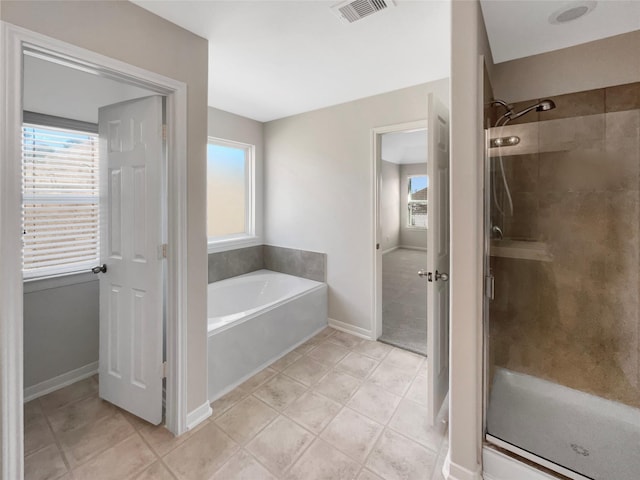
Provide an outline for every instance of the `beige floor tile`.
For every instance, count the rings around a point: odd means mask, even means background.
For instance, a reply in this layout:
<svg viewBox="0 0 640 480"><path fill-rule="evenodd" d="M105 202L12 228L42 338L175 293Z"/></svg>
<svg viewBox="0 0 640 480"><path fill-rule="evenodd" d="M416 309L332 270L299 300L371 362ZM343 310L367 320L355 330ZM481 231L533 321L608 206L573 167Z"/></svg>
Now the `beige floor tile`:
<svg viewBox="0 0 640 480"><path fill-rule="evenodd" d="M211 404L212 410L212 419L217 417L221 415L238 402L250 394L251 392L250 390L240 385Z"/></svg>
<svg viewBox="0 0 640 480"><path fill-rule="evenodd" d="M32 410L28 412L25 405L24 421L24 452L25 456L35 452L55 443L55 440L45 416L40 410L39 412Z"/></svg>
<svg viewBox="0 0 640 480"><path fill-rule="evenodd" d="M365 379L374 369L378 363L377 361L366 356L357 353L351 352L336 365L336 369L343 371L357 378Z"/></svg>
<svg viewBox="0 0 640 480"><path fill-rule="evenodd" d="M95 396L90 397L68 405L47 413L48 418L55 434L71 430L105 417L112 416L117 412L116 407L109 403Z"/></svg>
<svg viewBox="0 0 640 480"><path fill-rule="evenodd" d="M285 414L300 424L317 434L321 432L340 410L343 407L338 403L312 391L309 391L302 396L285 409Z"/></svg>
<svg viewBox="0 0 640 480"><path fill-rule="evenodd" d="M367 469L363 469L360 473L357 478L357 480L384 480L379 476Z"/></svg>
<svg viewBox="0 0 640 480"><path fill-rule="evenodd" d="M321 438L353 459L361 463L365 461L366 457L373 446L383 428L380 424L348 408L343 408L320 435Z"/></svg>
<svg viewBox="0 0 640 480"><path fill-rule="evenodd" d="M347 406L382 424L386 424L392 416L402 397L397 396L370 382L365 382L358 390L348 402Z"/></svg>
<svg viewBox="0 0 640 480"><path fill-rule="evenodd" d="M76 428L59 433L58 438L62 449L69 464L72 469L110 447L115 445L133 434L135 430L121 414L117 413L114 415L102 418L94 422L83 425Z"/></svg>
<svg viewBox="0 0 640 480"><path fill-rule="evenodd" d="M79 479L104 480L122 480L140 472L156 460L156 457L139 435L135 432L132 436L120 443L112 447L73 470L73 477Z"/></svg>
<svg viewBox="0 0 640 480"><path fill-rule="evenodd" d="M214 423L209 422L183 443L177 447L164 457L164 462L179 480L198 480L209 479L239 448L237 444Z"/></svg>
<svg viewBox="0 0 640 480"><path fill-rule="evenodd" d="M263 384L277 374L277 371L270 367L267 367L256 374L241 384L241 387L245 388L250 391L254 391Z"/></svg>
<svg viewBox="0 0 640 480"><path fill-rule="evenodd" d="M345 373L337 371L331 371L313 387L314 390L342 404L346 403L352 395L361 384L360 380Z"/></svg>
<svg viewBox="0 0 640 480"><path fill-rule="evenodd" d="M300 358L302 355L294 351L292 351L285 355L275 362L270 365L270 367L277 371L283 371L287 367Z"/></svg>
<svg viewBox="0 0 640 480"><path fill-rule="evenodd" d="M275 418L279 415L275 410L253 396L249 396L238 403L214 421L218 426L234 440L239 443L244 443L250 440L261 430Z"/></svg>
<svg viewBox="0 0 640 480"><path fill-rule="evenodd" d="M88 378L43 396L39 399L43 409L45 412L49 412L89 396L97 396L98 392L98 385L92 378Z"/></svg>
<svg viewBox="0 0 640 480"><path fill-rule="evenodd" d="M425 480L433 469L436 461L436 456L433 452L410 440L386 428L369 457L366 464L368 468L386 480Z"/></svg>
<svg viewBox="0 0 640 480"><path fill-rule="evenodd" d="M311 446L293 466L286 477L287 480L350 480L354 478L360 468L359 464L331 446L327 443L320 439L316 439Z"/></svg>
<svg viewBox="0 0 640 480"><path fill-rule="evenodd" d="M327 365L332 366L339 362L342 359L349 353L348 349L342 346L326 341L321 343L309 353L307 355L317 361Z"/></svg>
<svg viewBox="0 0 640 480"><path fill-rule="evenodd" d="M255 396L274 408L281 410L298 398L307 390L307 387L283 375L277 375L254 392Z"/></svg>
<svg viewBox="0 0 640 480"><path fill-rule="evenodd" d="M320 340L325 339L330 336L334 335L338 331L335 329L331 327L327 327L315 335L312 339L313 340L315 339Z"/></svg>
<svg viewBox="0 0 640 480"><path fill-rule="evenodd" d="M383 361L372 374L369 378L369 381L396 395L403 396L412 382L414 376L413 372L408 372L403 369L390 364Z"/></svg>
<svg viewBox="0 0 640 480"><path fill-rule="evenodd" d="M351 349L363 342L363 339L345 332L340 331L336 331L335 333L327 338L327 341L343 346L347 348Z"/></svg>
<svg viewBox="0 0 640 480"><path fill-rule="evenodd" d="M428 389L427 379L426 375L418 375L414 380L407 393L405 397L415 402L423 405L427 405L427 387Z"/></svg>
<svg viewBox="0 0 640 480"><path fill-rule="evenodd" d="M363 340L362 342L352 348L352 350L363 355L368 356L377 360L381 360L385 358L388 353L392 350L392 346L375 341Z"/></svg>
<svg viewBox="0 0 640 480"><path fill-rule="evenodd" d="M59 478L68 472L61 454L56 445L54 444L24 458L24 464L25 472L24 476L25 480L54 480Z"/></svg>
<svg viewBox="0 0 640 480"><path fill-rule="evenodd" d="M155 426L145 422L147 424L138 430L140 434L151 447L154 452L159 456L163 456L176 447L181 444L189 438L196 432L207 424L207 422L203 422L194 429L187 432L177 437L162 424Z"/></svg>
<svg viewBox="0 0 640 480"><path fill-rule="evenodd" d="M233 455L229 461L213 476L211 480L278 480L267 470L251 455L243 450L241 450Z"/></svg>
<svg viewBox="0 0 640 480"><path fill-rule="evenodd" d="M296 461L296 460L312 441L314 437L313 435L286 417L281 416L256 436L256 438L249 443L246 448L250 452L273 473L278 476L282 475L287 468Z"/></svg>
<svg viewBox="0 0 640 480"><path fill-rule="evenodd" d="M315 383L328 371L329 367L314 360L306 356L304 356L293 363L283 371L284 374L308 386Z"/></svg>
<svg viewBox="0 0 640 480"><path fill-rule="evenodd" d="M321 339L312 339L297 347L291 352L293 352L299 355L303 355L307 354L316 348L322 341Z"/></svg>
<svg viewBox="0 0 640 480"><path fill-rule="evenodd" d="M437 453L444 439L444 425L440 423L436 423L435 427L429 426L426 405L422 405L403 398L388 426L394 430L420 443L424 446Z"/></svg>
<svg viewBox="0 0 640 480"><path fill-rule="evenodd" d="M425 357L397 348L393 348L386 357L383 362L394 366L415 374L423 364Z"/></svg>
<svg viewBox="0 0 640 480"><path fill-rule="evenodd" d="M175 478L169 471L159 460L155 462L141 473L133 478L135 480L175 480Z"/></svg>

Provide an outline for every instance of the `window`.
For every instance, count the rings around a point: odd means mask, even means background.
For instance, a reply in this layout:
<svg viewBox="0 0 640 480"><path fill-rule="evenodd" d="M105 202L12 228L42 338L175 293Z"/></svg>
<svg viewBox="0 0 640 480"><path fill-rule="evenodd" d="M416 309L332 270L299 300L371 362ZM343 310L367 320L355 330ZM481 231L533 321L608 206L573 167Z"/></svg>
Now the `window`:
<svg viewBox="0 0 640 480"><path fill-rule="evenodd" d="M99 260L99 150L97 133L30 123L23 123L22 133L23 253L23 277L28 279L83 271L95 266ZM25 122L28 117L25 111Z"/></svg>
<svg viewBox="0 0 640 480"><path fill-rule="evenodd" d="M209 138L207 150L207 231L210 250L235 244L250 243L255 237L254 202L254 146L225 140Z"/></svg>
<svg viewBox="0 0 640 480"><path fill-rule="evenodd" d="M408 177L408 227L421 228L427 228L427 205L428 177L425 175L413 175Z"/></svg>

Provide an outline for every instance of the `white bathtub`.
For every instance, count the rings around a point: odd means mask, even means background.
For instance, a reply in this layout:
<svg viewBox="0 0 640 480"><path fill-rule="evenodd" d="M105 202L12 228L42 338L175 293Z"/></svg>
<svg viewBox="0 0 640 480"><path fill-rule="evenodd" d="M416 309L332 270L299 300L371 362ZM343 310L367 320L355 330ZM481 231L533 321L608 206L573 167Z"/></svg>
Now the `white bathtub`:
<svg viewBox="0 0 640 480"><path fill-rule="evenodd" d="M220 397L266 366L307 340L327 325L327 284L267 270L260 270L248 274L208 284L208 393L211 401Z"/></svg>

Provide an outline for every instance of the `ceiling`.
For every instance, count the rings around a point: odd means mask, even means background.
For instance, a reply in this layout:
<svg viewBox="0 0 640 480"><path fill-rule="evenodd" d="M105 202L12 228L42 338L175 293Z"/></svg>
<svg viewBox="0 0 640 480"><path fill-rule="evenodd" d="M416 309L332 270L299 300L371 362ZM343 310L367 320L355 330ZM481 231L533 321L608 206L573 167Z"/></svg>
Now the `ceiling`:
<svg viewBox="0 0 640 480"><path fill-rule="evenodd" d="M224 110L261 121L267 121L447 77L450 69L450 0L395 0L396 6L366 17L351 24L343 24L330 10L336 1L293 0L289 1L139 0L132 0L138 5L209 40L209 105ZM570 22L553 25L548 18L563 7L579 5L585 1L531 0L480 0L494 61L497 63L572 46L640 29L640 0L589 0L595 7L589 14Z"/></svg>
<svg viewBox="0 0 640 480"><path fill-rule="evenodd" d="M640 1L636 0L565 1L549 0L480 0L494 62L497 63L568 47L640 29ZM561 9L590 3L596 7L589 13L572 21L560 24L549 23L550 16Z"/></svg>
<svg viewBox="0 0 640 480"><path fill-rule="evenodd" d="M168 20L209 40L209 105L224 110L261 121L267 121L443 78L448 77L450 68L450 37L449 2L444 0L396 1L397 6L373 14L351 24L343 24L329 9L337 1L247 1L133 0L136 4Z"/></svg>
<svg viewBox="0 0 640 480"><path fill-rule="evenodd" d="M381 141L381 158L385 161L397 164L406 164L427 163L427 134L426 130L418 130L409 132L396 132L383 134Z"/></svg>

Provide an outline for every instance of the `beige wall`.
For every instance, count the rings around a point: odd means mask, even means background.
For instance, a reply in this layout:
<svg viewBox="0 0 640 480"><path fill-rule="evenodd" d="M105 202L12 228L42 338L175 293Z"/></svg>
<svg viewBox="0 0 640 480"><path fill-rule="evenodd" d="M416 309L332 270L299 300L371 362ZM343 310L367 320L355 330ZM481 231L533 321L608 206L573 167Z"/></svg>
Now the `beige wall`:
<svg viewBox="0 0 640 480"><path fill-rule="evenodd" d="M511 103L526 100L636 82L640 76L640 56L638 52L640 44L640 30L628 33L564 49L497 64L490 74L496 96Z"/></svg>
<svg viewBox="0 0 640 480"><path fill-rule="evenodd" d="M382 252L399 246L400 231L400 165L382 160L381 165L380 211L381 241L381 248Z"/></svg>
<svg viewBox="0 0 640 480"><path fill-rule="evenodd" d="M188 87L188 167L188 243L188 309L187 352L188 356L187 403L189 412L207 402L206 359L206 301L207 265L205 224L206 180L205 160L207 113L208 45L206 41L128 2L94 1L90 2L54 1L2 1L1 17L3 21L70 43L186 83Z"/></svg>
<svg viewBox="0 0 640 480"><path fill-rule="evenodd" d="M443 80L404 89L266 123L265 128L265 243L280 246L327 253L327 279L329 286L329 316L348 325L361 333L370 332L372 327L372 286L374 241L373 236L373 212L371 131L375 127L398 124L426 118L427 94L434 90L440 98L447 98L448 80Z"/></svg>
<svg viewBox="0 0 640 480"><path fill-rule="evenodd" d="M479 1L452 1L451 133L451 232L450 367L449 480L480 480L482 440L482 277L483 273L482 254L482 169L484 154L483 117L484 89L481 56L485 56L489 75L493 67Z"/></svg>

